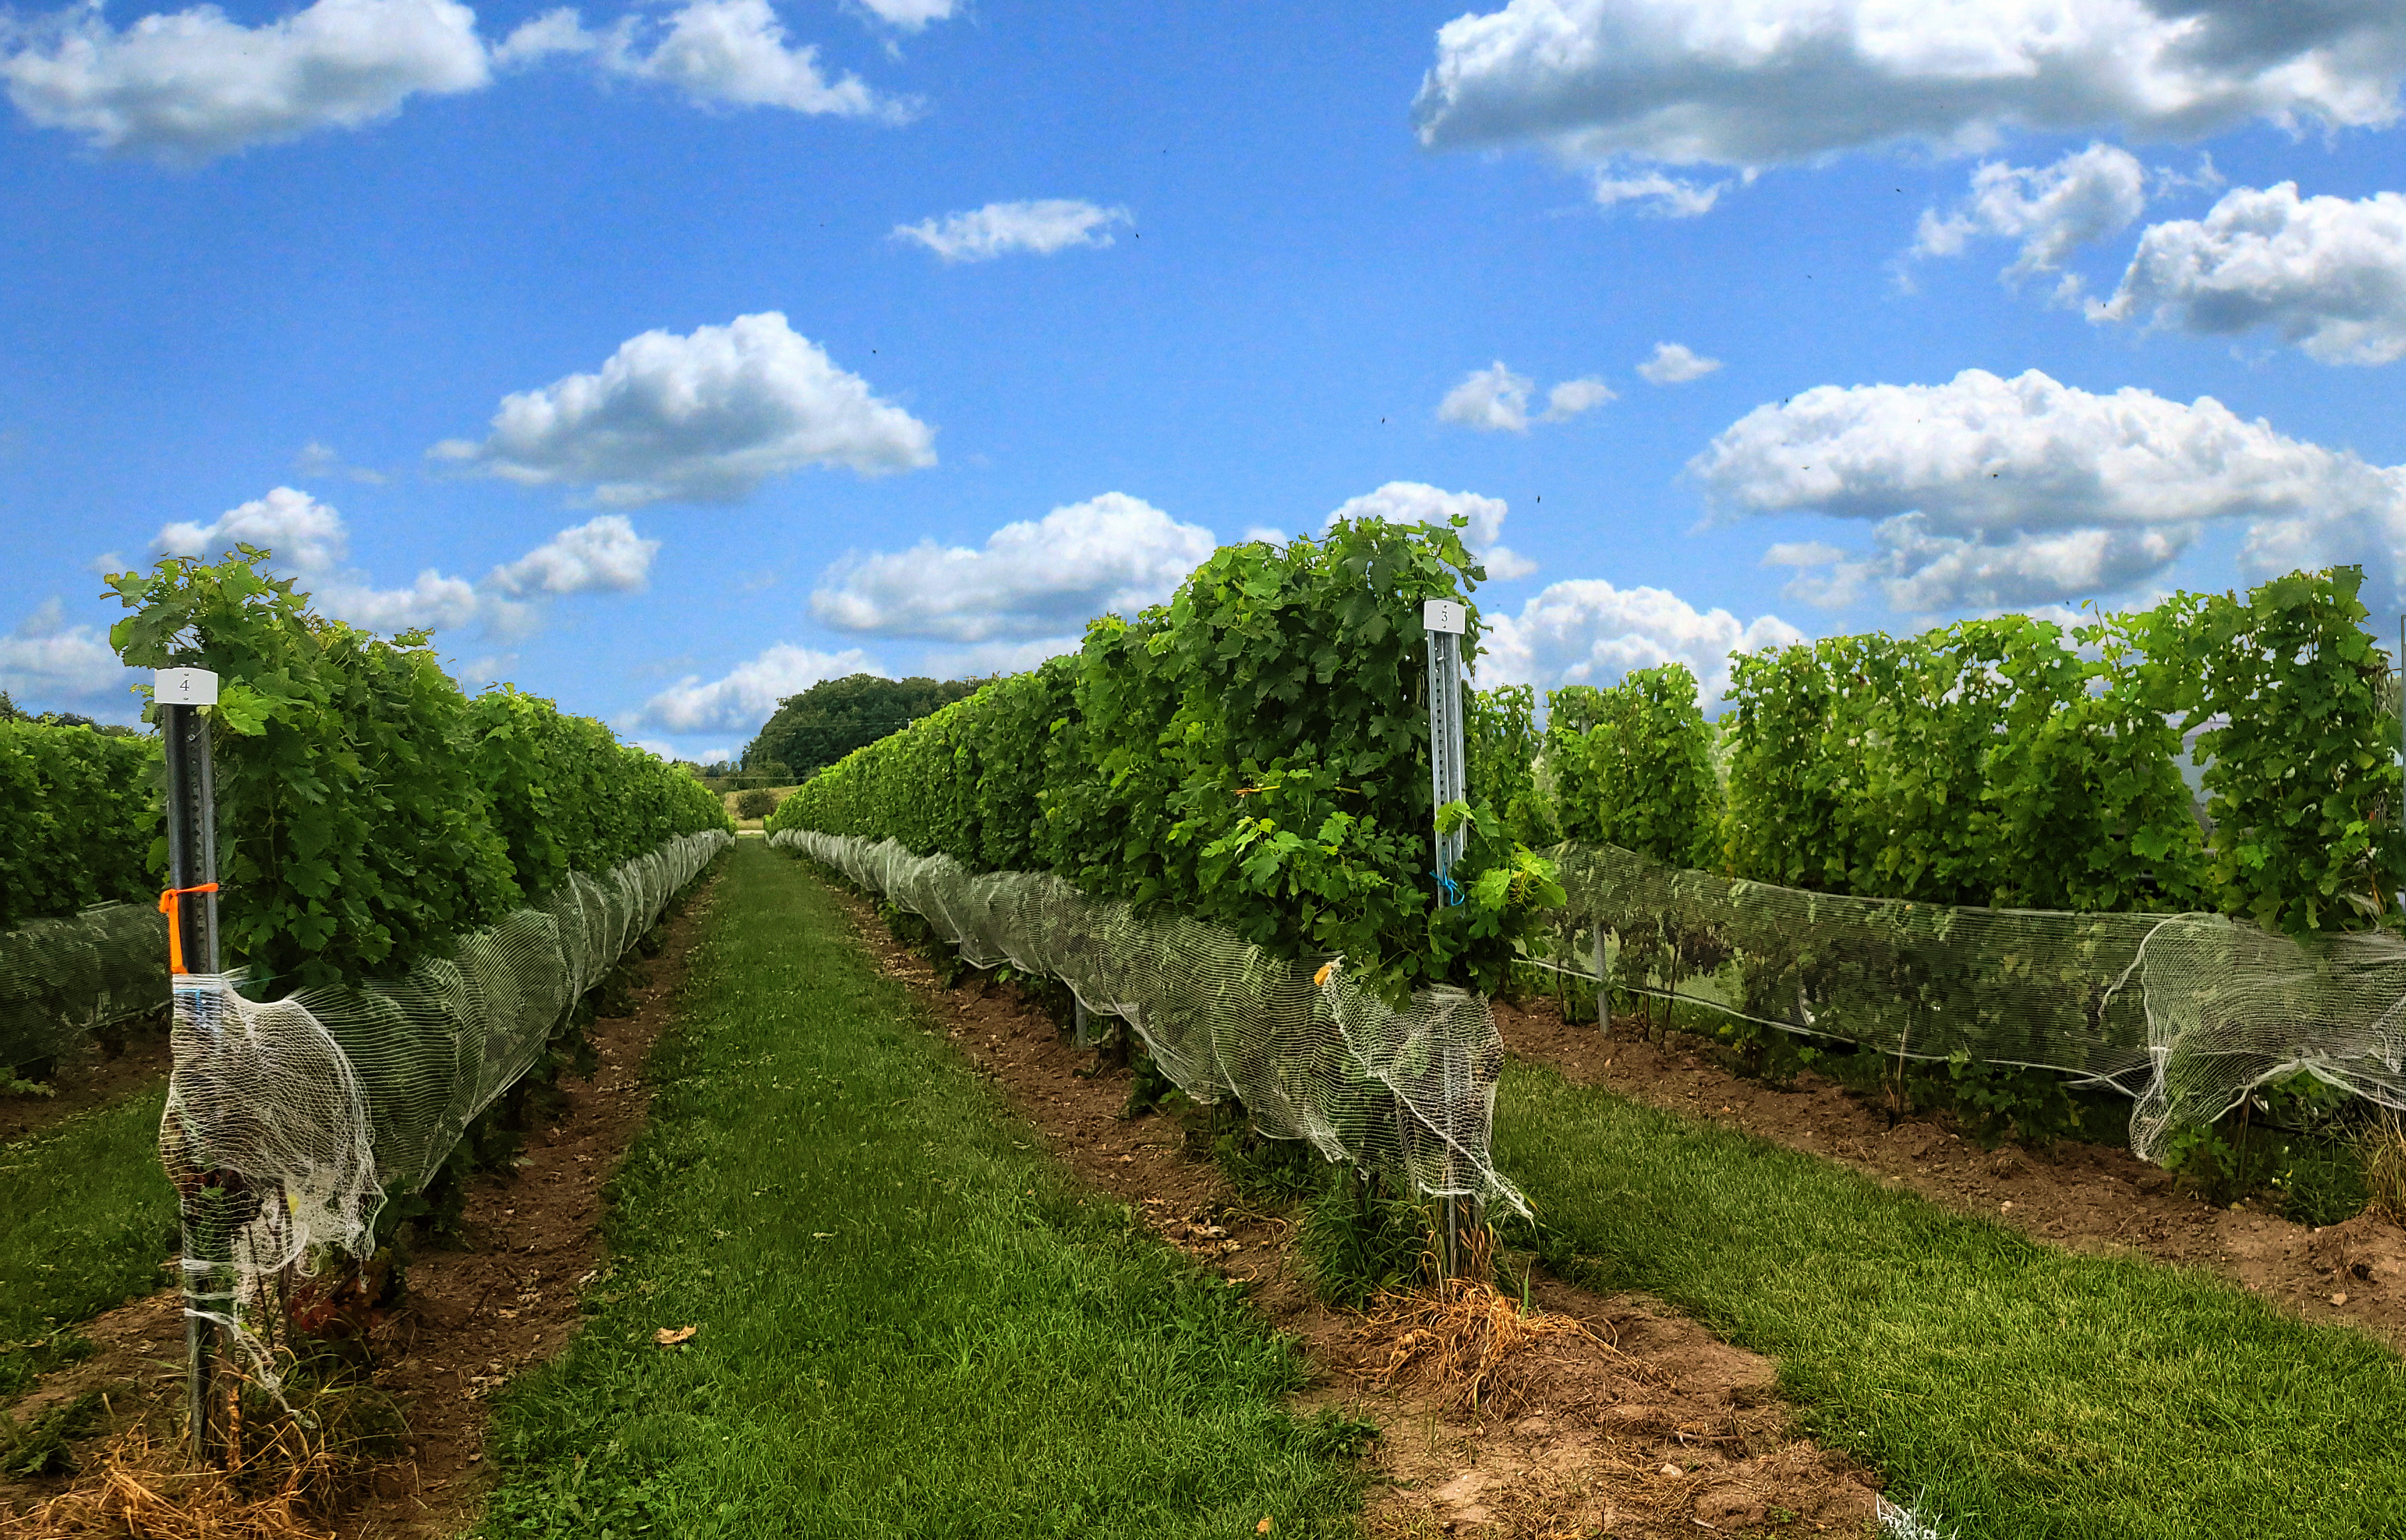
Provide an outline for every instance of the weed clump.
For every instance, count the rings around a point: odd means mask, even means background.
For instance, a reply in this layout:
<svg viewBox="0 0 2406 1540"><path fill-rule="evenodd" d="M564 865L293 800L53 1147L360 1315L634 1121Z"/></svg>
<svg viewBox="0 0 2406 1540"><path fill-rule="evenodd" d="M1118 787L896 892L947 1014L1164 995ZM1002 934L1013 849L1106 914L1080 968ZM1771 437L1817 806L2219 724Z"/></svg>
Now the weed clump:
<svg viewBox="0 0 2406 1540"><path fill-rule="evenodd" d="M1440 1277L1435 1225L1420 1202L1390 1193L1377 1178L1349 1165L1340 1168L1308 1204L1297 1235L1297 1250L1315 1293L1331 1304L1356 1310L1367 1308L1373 1301Z"/></svg>
<svg viewBox="0 0 2406 1540"><path fill-rule="evenodd" d="M1267 1137L1249 1119L1240 1115L1234 1128L1216 1133L1210 1139L1210 1153L1214 1163L1242 1196L1260 1202L1285 1203L1309 1199L1327 1185L1330 1163L1306 1140Z"/></svg>
<svg viewBox="0 0 2406 1540"><path fill-rule="evenodd" d="M1170 1109L1183 1101L1183 1095L1174 1081L1158 1065L1150 1053L1139 1050L1131 1054L1129 1094L1120 1114L1123 1120L1132 1120L1156 1109Z"/></svg>
<svg viewBox="0 0 2406 1540"><path fill-rule="evenodd" d="M2360 1135L2357 1149L2368 1208L2395 1223L2406 1225L2406 1127L2395 1111L2385 1111Z"/></svg>
<svg viewBox="0 0 2406 1540"><path fill-rule="evenodd" d="M19 1425L4 1412L0 1412L0 1476L33 1476L70 1475L78 1468L69 1445L97 1430L106 1411L102 1392L90 1391L38 1416L28 1424Z"/></svg>

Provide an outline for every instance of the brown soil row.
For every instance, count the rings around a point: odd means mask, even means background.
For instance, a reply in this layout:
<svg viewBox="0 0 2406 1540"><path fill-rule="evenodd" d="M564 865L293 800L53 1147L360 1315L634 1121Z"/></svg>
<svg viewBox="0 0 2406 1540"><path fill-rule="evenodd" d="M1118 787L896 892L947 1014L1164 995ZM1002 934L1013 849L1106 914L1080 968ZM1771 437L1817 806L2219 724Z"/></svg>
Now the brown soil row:
<svg viewBox="0 0 2406 1540"><path fill-rule="evenodd" d="M2068 1141L2045 1150L2012 1145L1989 1151L1932 1118L1891 1116L1822 1078L1807 1073L1784 1091L1723 1069L1703 1043L1675 1034L1660 1044L1647 1041L1634 1022L1566 1024L1554 1001L1540 998L1493 1007L1506 1045L1517 1056L1647 1104L1745 1130L1785 1146L1828 1158L1959 1210L1990 1215L2038 1239L2089 1253L2135 1255L2215 1272L2311 1321L2350 1322L2395 1347L2406 1347L2406 1231L2372 1213L2315 1230L2244 1205L2217 1209L2180 1188L2171 1175L2121 1149Z"/></svg>
<svg viewBox="0 0 2406 1540"><path fill-rule="evenodd" d="M1639 1295L1598 1296L1539 1275L1533 1299L1550 1318L1585 1329L1552 1335L1498 1366L1497 1390L1475 1409L1456 1405L1459 1377L1443 1380L1410 1364L1390 1380L1390 1364L1478 1339L1470 1310L1362 1315L1325 1307L1309 1290L1294 1248L1293 1217L1244 1200L1211 1162L1188 1155L1182 1123L1155 1112L1125 1121L1128 1071L1097 1071L1095 1053L1070 1048L1057 1024L1013 987L975 973L946 990L926 960L893 938L868 904L844 895L863 943L883 971L909 985L941 1029L1084 1182L1125 1202L1164 1237L1217 1272L1249 1285L1249 1296L1304 1349L1315 1378L1298 1405L1347 1408L1384 1430L1368 1455L1375 1472L1366 1528L1380 1540L1460 1533L1536 1540L1576 1536L1864 1535L1871 1527L1877 1476L1797 1435L1773 1392L1774 1363L1723 1343L1658 1302Z"/></svg>
<svg viewBox="0 0 2406 1540"><path fill-rule="evenodd" d="M687 955L713 900L706 887L669 924L663 951L645 966L631 1015L597 1020L588 1030L600 1066L590 1080L561 1079L552 1116L529 1136L514 1166L474 1180L465 1199L462 1249L420 1248L409 1263L403 1302L374 1322L375 1385L390 1397L410 1431L403 1459L372 1472L355 1505L332 1531L349 1540L432 1540L458 1535L474 1524L488 1486L483 1458L489 1393L515 1374L560 1351L578 1328L580 1288L602 1264L602 1190L643 1123L650 1099L641 1070L652 1043L672 1016L687 968ZM93 1358L50 1376L7 1412L23 1422L92 1389L110 1395L110 1422L75 1447L87 1473L71 1479L0 1479L0 1531L73 1486L92 1489L109 1440L141 1424L162 1432L176 1426L183 1326L178 1295L163 1293L106 1314L79 1329L100 1349ZM109 1533L35 1527L21 1533Z"/></svg>

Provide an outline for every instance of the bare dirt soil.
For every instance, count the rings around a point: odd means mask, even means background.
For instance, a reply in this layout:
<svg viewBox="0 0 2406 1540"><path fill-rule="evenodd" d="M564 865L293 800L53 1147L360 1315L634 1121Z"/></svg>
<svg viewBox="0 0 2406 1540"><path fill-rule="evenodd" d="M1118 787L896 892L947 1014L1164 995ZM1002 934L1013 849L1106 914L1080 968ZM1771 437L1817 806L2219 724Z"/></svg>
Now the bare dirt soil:
<svg viewBox="0 0 2406 1540"><path fill-rule="evenodd" d="M713 898L705 886L668 924L663 950L644 967L630 1015L596 1020L587 1031L600 1065L590 1080L562 1077L549 1115L529 1134L514 1166L474 1179L465 1198L462 1248L423 1247L409 1260L402 1302L374 1321L375 1386L389 1396L409 1430L403 1458L373 1471L356 1506L323 1532L351 1540L435 1540L460 1534L475 1523L488 1482L483 1465L488 1394L518 1371L564 1349L580 1323L579 1294L601 1264L602 1189L642 1126L650 1100L641 1069L652 1043L673 1014L694 938ZM89 1484L108 1439L139 1423L170 1429L182 1382L180 1296L163 1292L105 1315L78 1329L100 1349L91 1359L50 1376L7 1412L22 1423L92 1389L110 1395L109 1420L73 1447L88 1474L64 1478L0 1478L0 1529L79 1482Z"/></svg>
<svg viewBox="0 0 2406 1540"><path fill-rule="evenodd" d="M1820 1155L1960 1211L1986 1213L2038 1239L2095 1254L2131 1254L2215 1272L2311 1321L2351 1323L2396 1348L2406 1348L2406 1231L2372 1213L2316 1230L2245 1206L2217 1209L2180 1188L2171 1174L2116 1148L2068 1140L2047 1149L2009 1144L1988 1151L1932 1118L1891 1116L1809 1071L1784 1091L1721 1068L1702 1041L1673 1033L1659 1045L1647 1041L1635 1022L1565 1024L1555 1001L1539 997L1493 1007L1507 1049L1525 1061L1552 1067L1575 1082L1597 1085L1643 1103L1735 1127L1787 1147Z"/></svg>
<svg viewBox="0 0 2406 1540"><path fill-rule="evenodd" d="M1084 1182L1125 1202L1159 1234L1214 1270L1248 1285L1250 1297L1304 1349L1315 1378L1296 1401L1301 1408L1338 1407L1380 1425L1366 1528L1379 1540L1460 1534L1518 1540L1621 1537L1867 1535L1872 1527L1878 1476L1796 1434L1775 1393L1772 1362L1726 1345L1660 1303L1639 1295L1597 1296L1539 1275L1533 1301L1561 1330L1502 1365L1495 1392L1470 1409L1413 1363L1390 1378L1396 1356L1432 1346L1414 1330L1443 1335L1448 1322L1334 1309L1312 1295L1295 1252L1293 1216L1244 1200L1212 1162L1188 1154L1184 1127L1158 1112L1123 1120L1131 1082L1125 1068L1098 1070L1096 1052L1072 1049L1055 1021L1013 986L973 972L947 990L925 958L895 939L865 901L842 894L864 944L883 970L909 985L941 1029Z"/></svg>

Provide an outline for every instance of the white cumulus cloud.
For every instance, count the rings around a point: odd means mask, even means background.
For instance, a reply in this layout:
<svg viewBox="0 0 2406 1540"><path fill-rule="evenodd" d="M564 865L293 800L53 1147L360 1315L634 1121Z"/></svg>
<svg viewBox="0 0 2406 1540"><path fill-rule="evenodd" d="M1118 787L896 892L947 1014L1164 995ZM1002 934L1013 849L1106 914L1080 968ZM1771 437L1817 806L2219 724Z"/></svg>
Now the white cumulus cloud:
<svg viewBox="0 0 2406 1540"><path fill-rule="evenodd" d="M1659 341L1651 355L1636 366L1636 372L1649 383L1659 386L1669 386L1691 382L1721 368L1721 360L1700 356L1684 345Z"/></svg>
<svg viewBox="0 0 2406 1540"><path fill-rule="evenodd" d="M2326 363L2376 365L2406 358L2406 195L2385 191L2356 201L2327 196L2300 198L2295 183L2284 182L2262 190L2236 189L2224 195L2203 218L2150 225L2111 301L2091 309L2093 320L2134 321L2202 334L2233 334L2262 328Z"/></svg>
<svg viewBox="0 0 2406 1540"><path fill-rule="evenodd" d="M515 598L539 593L556 595L641 590L647 583L650 566L662 543L640 537L625 516L608 514L564 530L516 561L494 568L488 580L491 586Z"/></svg>
<svg viewBox="0 0 2406 1540"><path fill-rule="evenodd" d="M272 551L276 566L299 578L320 613L384 633L417 629L456 630L477 623L496 634L522 635L541 624L543 601L563 595L639 590L644 584L659 542L641 538L623 516L606 515L565 530L512 562L495 567L481 584L427 567L405 587L382 587L347 564L348 525L338 510L296 488L280 487L226 512L207 524L187 521L165 525L154 538L154 548L177 557L211 557L239 543Z"/></svg>
<svg viewBox="0 0 2406 1540"><path fill-rule="evenodd" d="M2136 158L2120 148L2097 143L2042 167L2019 167L1986 161L1974 169L1967 200L1946 216L1924 210L1912 254L1922 257L1959 255L1974 237L2000 237L2021 242L2017 259L2001 276L2017 284L2034 275L2055 272L2074 248L2121 232L2143 215L2147 196L2147 172ZM2075 279L2059 292L2067 299L2076 288Z"/></svg>
<svg viewBox="0 0 2406 1540"><path fill-rule="evenodd" d="M1465 543L1481 560L1493 581L1524 577L1536 572L1538 565L1501 544L1502 527L1509 508L1505 501L1466 491L1450 492L1424 483L1395 481L1347 501L1327 516L1323 531L1340 519L1378 518L1392 522L1443 526L1458 516L1468 520L1463 531Z"/></svg>
<svg viewBox="0 0 2406 1540"><path fill-rule="evenodd" d="M2158 575L2213 522L2244 526L2255 569L2312 558L2356 560L2393 584L2406 531L2406 468L2383 468L2241 418L2209 396L2186 404L2134 388L2102 396L2061 384L2035 369L2011 379L1971 369L1944 385L1821 387L1748 413L1688 465L1722 515L1812 512L1873 525L1873 551L1818 576L1800 572L1799 597L1844 602L1864 583L1877 583L1893 607L1910 613L2024 607L2121 591Z"/></svg>
<svg viewBox="0 0 2406 1540"><path fill-rule="evenodd" d="M815 46L789 44L784 25L767 0L691 0L668 17L664 32L658 35L630 20L596 38L595 55L606 71L672 87L701 106L772 106L810 114L905 121L918 114L917 104L883 95L851 73L830 79L819 66Z"/></svg>
<svg viewBox="0 0 2406 1540"><path fill-rule="evenodd" d="M742 316L729 326L704 325L684 337L658 329L626 341L597 373L570 374L544 388L505 396L483 442L446 441L430 451L434 459L529 485L564 484L585 487L599 504L623 507L673 501L708 502L738 500L768 478L812 465L842 465L868 475L934 464L933 429L875 395L864 378L837 367L820 346L792 331L782 313Z"/></svg>
<svg viewBox="0 0 2406 1540"><path fill-rule="evenodd" d="M860 4L881 21L903 31L915 33L934 22L948 20L959 9L958 0L860 0Z"/></svg>
<svg viewBox="0 0 2406 1540"><path fill-rule="evenodd" d="M1529 425L1528 403L1534 382L1527 376L1513 373L1499 360L1489 368L1472 372L1448 392L1438 406L1439 420L1482 431L1525 432Z"/></svg>
<svg viewBox="0 0 2406 1540"><path fill-rule="evenodd" d="M262 498L236 506L210 523L180 522L164 526L154 539L155 548L177 557L211 557L239 542L271 550L277 565L300 578L318 612L375 631L457 629L476 619L482 607L474 585L428 567L407 587L381 588L347 565L348 529L339 511L295 488L278 487Z"/></svg>
<svg viewBox="0 0 2406 1540"><path fill-rule="evenodd" d="M973 679L1031 671L1049 658L1080 652L1085 640L1082 631L1026 640L991 642L961 646L942 646L925 649L912 671L944 679Z"/></svg>
<svg viewBox="0 0 2406 1540"><path fill-rule="evenodd" d="M2406 8L2363 0L2285 7L2246 0L1973 0L1907 5L1889 0L1513 0L1503 8L1446 22L1414 108L1422 142L1438 148L1539 139L1592 163L1621 158L1677 164L1768 165L1906 140L1949 150L1984 148L2016 128L2072 134L2117 124L2136 137L2196 139L2255 120L2359 126L2394 123L2406 64Z"/></svg>
<svg viewBox="0 0 2406 1540"><path fill-rule="evenodd" d="M1073 247L1108 247L1114 244L1113 229L1131 223L1130 212L1121 207L1105 208L1081 200L1047 199L994 204L894 228L893 237L923 245L948 263L986 261L1014 252L1050 254Z"/></svg>
<svg viewBox="0 0 2406 1540"><path fill-rule="evenodd" d="M941 546L930 540L900 552L853 553L832 566L812 598L814 614L824 623L844 630L971 643L1034 640L1075 634L1090 617L1108 612L1128 613L1168 598L1180 582L1215 548L1211 530L1184 523L1137 498L1114 491L1053 510L1039 520L1014 521L994 531L981 548Z"/></svg>
<svg viewBox="0 0 2406 1540"><path fill-rule="evenodd" d="M1844 550L1819 541L1776 543L1766 549L1761 559L1761 565L1808 568L1833 564L1847 556Z"/></svg>
<svg viewBox="0 0 2406 1540"><path fill-rule="evenodd" d="M1612 685L1632 670L1684 662L1699 679L1701 699L1709 708L1728 688L1731 654L1803 642L1804 634L1774 615L1741 622L1726 609L1699 610L1672 592L1649 586L1621 589L1604 580L1585 579L1550 584L1518 613L1490 615L1478 671L1482 684L1526 683L1546 690L1566 685Z"/></svg>
<svg viewBox="0 0 2406 1540"><path fill-rule="evenodd" d="M649 699L630 724L674 733L726 733L748 735L756 731L783 699L823 681L865 672L884 676L886 672L858 648L831 653L779 642L712 681L691 674Z"/></svg>
<svg viewBox="0 0 2406 1540"><path fill-rule="evenodd" d="M411 629L453 630L467 627L488 614L485 599L471 581L430 568L422 570L409 586L394 588L378 587L349 573L336 573L310 584L309 590L317 610L375 632L389 633Z"/></svg>
<svg viewBox="0 0 2406 1540"><path fill-rule="evenodd" d="M1559 422L1617 399L1617 394L1598 376L1584 376L1557 383L1548 393L1548 408L1539 420Z"/></svg>
<svg viewBox="0 0 2406 1540"><path fill-rule="evenodd" d="M34 124L75 133L98 148L187 163L330 128L355 128L391 116L412 96L479 90L490 79L488 59L470 8L452 0L320 0L283 19L244 27L213 4L145 16L120 30L106 22L97 0L90 0L48 19L0 33L0 76L13 103Z"/></svg>
<svg viewBox="0 0 2406 1540"><path fill-rule="evenodd" d="M537 15L514 29L507 38L489 51L493 64L505 68L521 67L552 56L596 53L604 47L604 38L585 29L580 13L564 6Z"/></svg>
<svg viewBox="0 0 2406 1540"><path fill-rule="evenodd" d="M261 498L242 503L205 525L190 521L172 523L160 530L154 544L168 554L186 557L210 556L240 543L272 550L282 563L297 572L317 572L333 568L347 552L347 530L340 513L304 492L280 486Z"/></svg>
<svg viewBox="0 0 2406 1540"><path fill-rule="evenodd" d="M1546 411L1533 417L1528 410L1535 381L1514 372L1499 360L1486 369L1473 371L1449 391L1437 408L1438 420L1486 431L1526 432L1533 422L1559 422L1616 399L1616 393L1598 377L1587 376L1562 382L1550 390Z"/></svg>
<svg viewBox="0 0 2406 1540"><path fill-rule="evenodd" d="M603 75L659 83L707 107L767 106L800 112L902 122L918 114L917 103L880 93L852 73L829 77L812 46L793 43L768 0L690 0L660 18L639 12L594 31L572 7L545 11L492 45L477 34L474 10L456 0L320 0L280 19L247 27L211 3L145 16L120 30L105 20L100 0L82 0L61 12L21 23L0 17L0 87L30 122L76 134L99 149L188 164L327 129L360 127L392 116L414 96L467 92L488 86L496 69L518 69L556 56L581 56ZM908 32L951 12L950 0L864 0L873 11Z"/></svg>
<svg viewBox="0 0 2406 1540"><path fill-rule="evenodd" d="M91 715L95 708L121 720L131 716L131 699L103 699L112 690L120 691L138 676L121 665L101 629L67 621L62 600L52 596L0 640L0 691L8 694L20 708L35 711L56 709L61 702L74 702Z"/></svg>
<svg viewBox="0 0 2406 1540"><path fill-rule="evenodd" d="M386 485L391 478L377 470L348 464L333 445L312 439L296 454L293 463L294 472L305 477L316 478L337 475L367 485Z"/></svg>
<svg viewBox="0 0 2406 1540"><path fill-rule="evenodd" d="M1609 209L1624 203L1636 205L1640 212L1665 219L1694 219L1708 213L1730 184L1726 179L1706 183L1669 176L1658 170L1629 172L1608 164L1595 168L1591 177L1591 191L1597 205Z"/></svg>
<svg viewBox="0 0 2406 1540"><path fill-rule="evenodd" d="M1791 598L1831 606L1849 604L1875 586L1891 609L1910 615L1936 615L1965 611L2039 610L2068 605L2075 597L2123 593L2157 577L2189 548L2198 531L2194 525L2122 529L2080 529L2043 534L2011 531L1987 538L1938 533L1925 516L1918 512L1894 516L1873 527L1871 551L1858 556L1833 550L1819 562L1804 559L1804 553L1774 546L1764 562L1801 569L1786 589ZM1788 558L1774 562L1774 551Z"/></svg>

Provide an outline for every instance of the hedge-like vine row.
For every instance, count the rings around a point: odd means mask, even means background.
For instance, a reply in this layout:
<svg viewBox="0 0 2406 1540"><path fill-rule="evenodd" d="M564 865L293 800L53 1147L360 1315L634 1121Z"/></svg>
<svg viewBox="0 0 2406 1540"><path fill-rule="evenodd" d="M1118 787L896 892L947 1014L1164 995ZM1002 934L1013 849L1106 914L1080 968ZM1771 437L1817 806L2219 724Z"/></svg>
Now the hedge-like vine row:
<svg viewBox="0 0 2406 1540"><path fill-rule="evenodd" d="M506 687L472 699L442 670L422 631L385 639L311 612L306 595L262 571L269 553L247 545L217 563L174 558L111 581L131 615L112 629L112 643L129 666L209 668L221 679L216 718L221 927L229 967L243 965L274 993L397 975L462 935L557 887L570 869L602 873L679 835L732 827L719 799L685 772L616 740L606 728Z"/></svg>
<svg viewBox="0 0 2406 1540"><path fill-rule="evenodd" d="M161 815L156 738L107 736L84 727L0 720L0 931L34 919L70 916L81 909L114 900L139 900L156 894L147 862Z"/></svg>
<svg viewBox="0 0 2406 1540"><path fill-rule="evenodd" d="M1094 896L1175 906L1283 954L1342 954L1355 977L1394 1000L1430 982L1494 987L1535 906L1560 899L1543 863L1512 841L1483 796L1450 814L1471 824L1466 857L1453 874L1460 902L1450 902L1433 879L1423 600L1464 600L1483 575L1453 530L1366 521L1337 523L1322 539L1223 547L1196 571L1168 605L1091 622L1082 652L994 684L830 767L783 803L768 827L897 840L918 855L946 854L973 869L1053 870ZM1464 652L1475 657L1479 631L1474 611Z"/></svg>
<svg viewBox="0 0 2406 1540"><path fill-rule="evenodd" d="M1635 671L1611 689L1554 691L1546 740L1544 816L1567 838L1617 843L1660 860L1798 888L1944 903L2096 911L2217 910L2291 935L2364 926L2390 911L2406 865L2399 821L2398 721L2385 703L2385 659L2364 629L2357 568L2292 573L2242 594L2176 595L2155 607L2072 628L2021 615L1966 622L1911 637L1847 636L1733 658L1732 709L1716 729L1694 706L1695 682L1681 665ZM2198 819L2184 764L2201 765L2206 820ZM1716 751L1726 755L1726 781L1711 769Z"/></svg>

